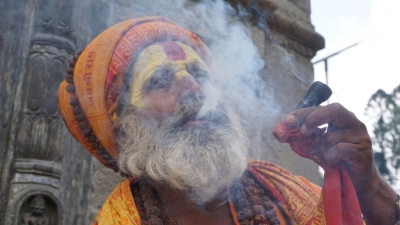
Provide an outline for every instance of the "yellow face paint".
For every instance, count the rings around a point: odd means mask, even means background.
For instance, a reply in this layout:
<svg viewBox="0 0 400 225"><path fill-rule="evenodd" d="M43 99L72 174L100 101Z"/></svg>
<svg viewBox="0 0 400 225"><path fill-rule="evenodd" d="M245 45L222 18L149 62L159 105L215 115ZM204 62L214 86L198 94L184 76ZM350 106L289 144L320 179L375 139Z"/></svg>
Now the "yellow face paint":
<svg viewBox="0 0 400 225"><path fill-rule="evenodd" d="M154 74L158 69L167 68L173 71L175 80L179 80L186 76L192 76L186 69L190 66L195 65L207 71L208 71L208 68L198 54L190 47L184 44L176 42L168 42L167 45L160 43L151 45L144 49L138 57L133 67L131 74L133 82L130 89L131 93L131 104L138 108L145 108L147 104L142 94L144 85Z"/></svg>

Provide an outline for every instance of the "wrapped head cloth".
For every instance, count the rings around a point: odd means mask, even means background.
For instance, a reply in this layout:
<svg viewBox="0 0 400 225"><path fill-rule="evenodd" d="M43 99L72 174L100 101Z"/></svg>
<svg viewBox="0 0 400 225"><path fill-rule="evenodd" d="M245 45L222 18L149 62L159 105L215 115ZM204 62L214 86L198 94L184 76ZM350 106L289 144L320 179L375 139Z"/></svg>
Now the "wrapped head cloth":
<svg viewBox="0 0 400 225"><path fill-rule="evenodd" d="M66 80L60 84L58 95L58 109L72 135L95 157L106 166L118 171L115 160L118 154L118 147L114 135L116 116L116 107L124 89L124 78L133 63L142 50L148 46L159 42L172 41L182 43L191 47L202 59L206 64L210 65L212 58L211 54L203 42L194 34L176 25L171 21L161 17L147 17L124 21L109 28L100 34L84 49L80 55L75 57L71 63Z"/></svg>

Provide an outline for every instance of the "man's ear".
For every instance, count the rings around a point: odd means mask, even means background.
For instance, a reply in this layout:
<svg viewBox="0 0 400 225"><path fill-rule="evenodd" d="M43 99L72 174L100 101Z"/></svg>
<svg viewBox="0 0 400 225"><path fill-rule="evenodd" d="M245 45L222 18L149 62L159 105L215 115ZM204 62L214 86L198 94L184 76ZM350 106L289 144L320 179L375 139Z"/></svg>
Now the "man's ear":
<svg viewBox="0 0 400 225"><path fill-rule="evenodd" d="M126 94L127 90L129 90L128 83L125 81L129 78L127 78L127 74L123 73L119 73L110 85L108 93L106 95L106 103L107 111L110 117L111 122L115 125L118 123L118 118L122 111L129 101L126 98L130 96Z"/></svg>

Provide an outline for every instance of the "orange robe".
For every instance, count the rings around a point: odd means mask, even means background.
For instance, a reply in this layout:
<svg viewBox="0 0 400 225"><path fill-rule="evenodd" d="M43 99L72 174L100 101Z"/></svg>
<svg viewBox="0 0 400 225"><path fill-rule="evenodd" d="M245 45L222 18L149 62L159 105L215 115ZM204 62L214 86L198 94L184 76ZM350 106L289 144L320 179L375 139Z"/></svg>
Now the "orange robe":
<svg viewBox="0 0 400 225"><path fill-rule="evenodd" d="M250 159L248 159L249 165L249 170L259 182L263 186L272 192L279 202L282 209L289 218L293 224L304 225L321 225L325 224L324 214L322 204L322 198L320 199L321 188L302 177L297 177L280 167L274 164L267 162ZM141 225L140 217L131 193L130 186L130 180L124 180L118 185L110 195L99 212L94 225ZM236 218L236 211L230 198L229 200L230 208L236 225L240 224ZM275 206L275 212L282 225L287 225L280 211Z"/></svg>

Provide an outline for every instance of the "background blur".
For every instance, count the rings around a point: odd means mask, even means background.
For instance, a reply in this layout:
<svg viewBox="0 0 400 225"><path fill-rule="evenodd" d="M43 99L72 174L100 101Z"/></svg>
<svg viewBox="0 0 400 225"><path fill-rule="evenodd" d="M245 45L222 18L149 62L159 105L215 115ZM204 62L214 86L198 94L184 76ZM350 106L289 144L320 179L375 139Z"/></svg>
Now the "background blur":
<svg viewBox="0 0 400 225"><path fill-rule="evenodd" d="M316 30L318 32L324 36L326 44L325 49L318 51L316 56L312 60L313 62L351 45L361 41L357 46L347 50L336 56L329 59L329 83L334 93L331 98L331 102L339 102L347 108L352 111L363 121L371 128L369 118L364 115L364 110L371 95L379 89L391 92L394 88L400 84L399 59L400 45L400 33L399 29L400 17L398 11L400 8L400 1L396 0L354 0L350 1L342 0L333 1L323 0L311 1L311 19ZM321 81L325 82L325 75L323 62L314 65L315 71L315 79Z"/></svg>
<svg viewBox="0 0 400 225"><path fill-rule="evenodd" d="M400 83L399 61L400 43L400 34L399 29L400 15L398 11L400 7L400 1L394 0L354 0L350 1L340 0L335 1L320 0L311 2L311 19L316 30L325 37L326 44L325 49L319 51L312 61L316 61L360 41L359 44L328 60L329 84L334 93L330 101L340 103L356 114L357 117L367 125L370 134L372 135L373 124L376 119L365 115L365 108L370 98L379 88L390 94ZM315 74L315 79L320 81L325 82L324 62L314 64ZM398 191L400 189L399 185L395 185Z"/></svg>

